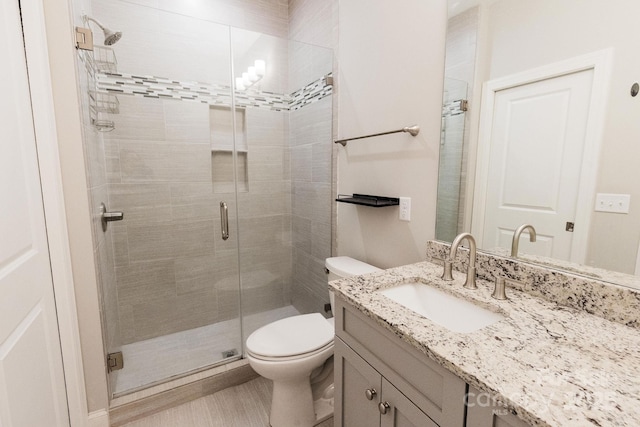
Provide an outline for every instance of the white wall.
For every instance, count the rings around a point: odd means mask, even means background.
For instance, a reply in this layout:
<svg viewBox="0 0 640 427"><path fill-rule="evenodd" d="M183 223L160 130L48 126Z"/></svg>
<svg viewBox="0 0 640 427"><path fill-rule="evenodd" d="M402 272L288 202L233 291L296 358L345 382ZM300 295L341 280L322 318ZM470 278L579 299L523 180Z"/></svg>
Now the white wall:
<svg viewBox="0 0 640 427"><path fill-rule="evenodd" d="M629 215L611 214L594 212L590 232L590 239L586 263L617 271L633 273L640 234L640 192L637 159L640 159L640 146L637 142L640 138L640 97L632 98L629 93L632 84L639 80L640 58L638 53L637 17L640 13L640 3L636 0L564 0L560 2L552 0L519 1L501 0L483 12L485 35L479 55L484 61L481 74L484 81L501 77L583 54L607 48L614 48L609 100L605 119L603 143L598 170L597 192L631 194L631 207Z"/></svg>
<svg viewBox="0 0 640 427"><path fill-rule="evenodd" d="M289 39L301 42L329 48L334 48L334 33L337 34L338 4L338 0L289 0Z"/></svg>
<svg viewBox="0 0 640 427"><path fill-rule="evenodd" d="M350 0L340 2L339 11L338 80L338 136L342 138L397 129L414 124L421 126L421 133L416 138L404 133L350 142L346 148L337 147L338 192L342 194L360 193L395 197L402 196L412 197L412 222L398 221L398 207L375 208L341 204L337 205L337 255L348 255L381 267L396 266L424 260L427 240L434 238L439 138L442 95L447 8L445 0L417 0L398 2L378 0Z"/></svg>

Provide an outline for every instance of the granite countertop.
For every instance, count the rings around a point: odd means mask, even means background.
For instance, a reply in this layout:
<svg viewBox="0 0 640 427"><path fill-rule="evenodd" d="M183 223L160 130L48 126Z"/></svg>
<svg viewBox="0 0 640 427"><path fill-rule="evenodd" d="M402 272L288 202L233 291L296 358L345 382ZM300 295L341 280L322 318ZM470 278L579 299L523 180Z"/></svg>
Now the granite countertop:
<svg viewBox="0 0 640 427"><path fill-rule="evenodd" d="M463 289L465 274L454 271L454 283L439 279L443 267L426 261L377 273L329 282L331 288L342 298L380 325L393 333L470 384L493 395L500 402L526 422L535 426L640 426L640 330L609 321L582 311L557 305L527 293L508 288L506 302L492 299L493 282L477 280L478 290ZM472 333L453 332L388 299L375 291L410 281L420 281L504 315L505 319Z"/></svg>

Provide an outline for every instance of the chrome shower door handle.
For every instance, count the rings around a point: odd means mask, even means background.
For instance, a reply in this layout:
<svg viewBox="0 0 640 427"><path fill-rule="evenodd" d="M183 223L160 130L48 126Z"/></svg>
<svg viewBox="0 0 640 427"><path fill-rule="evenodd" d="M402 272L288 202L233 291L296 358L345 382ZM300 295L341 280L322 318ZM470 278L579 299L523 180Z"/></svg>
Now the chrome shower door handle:
<svg viewBox="0 0 640 427"><path fill-rule="evenodd" d="M228 208L226 202L220 202L220 211L221 221L222 239L226 241L229 237Z"/></svg>

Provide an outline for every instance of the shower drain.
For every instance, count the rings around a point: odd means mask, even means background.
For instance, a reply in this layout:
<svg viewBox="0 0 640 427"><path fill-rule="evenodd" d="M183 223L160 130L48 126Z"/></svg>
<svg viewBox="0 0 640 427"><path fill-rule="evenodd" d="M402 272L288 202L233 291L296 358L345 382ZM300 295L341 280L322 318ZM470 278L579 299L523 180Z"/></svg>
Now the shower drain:
<svg viewBox="0 0 640 427"><path fill-rule="evenodd" d="M222 355L223 359L233 357L238 355L238 353L236 349L232 349L228 350L222 351Z"/></svg>

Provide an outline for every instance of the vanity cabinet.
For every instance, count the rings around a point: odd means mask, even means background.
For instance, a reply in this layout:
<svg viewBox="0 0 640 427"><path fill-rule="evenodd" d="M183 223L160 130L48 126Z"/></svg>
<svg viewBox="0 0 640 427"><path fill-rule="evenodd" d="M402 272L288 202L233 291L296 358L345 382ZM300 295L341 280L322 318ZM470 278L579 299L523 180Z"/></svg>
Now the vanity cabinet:
<svg viewBox="0 0 640 427"><path fill-rule="evenodd" d="M335 427L439 427L463 427L465 422L465 401L466 383L387 330L340 299L336 298L336 317L335 370L336 388L334 422Z"/></svg>
<svg viewBox="0 0 640 427"><path fill-rule="evenodd" d="M496 426L505 427L528 427L526 423L500 406L493 403L489 395L481 392L470 386L468 396L467 420L466 427L492 427Z"/></svg>
<svg viewBox="0 0 640 427"><path fill-rule="evenodd" d="M334 425L353 426L410 427L438 427L433 421L370 365L338 338L335 349L335 366L340 366L340 374L343 379L341 399L340 422L334 418Z"/></svg>

